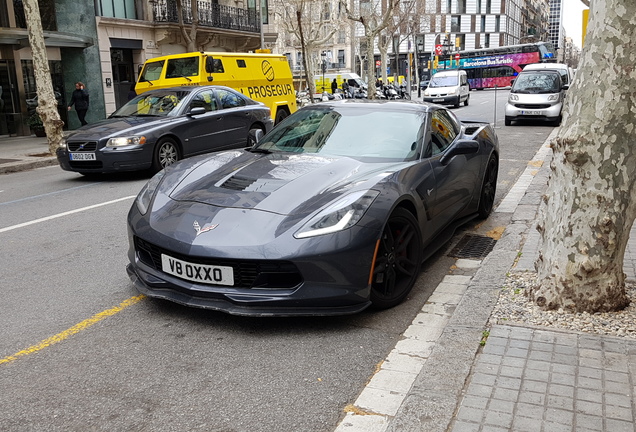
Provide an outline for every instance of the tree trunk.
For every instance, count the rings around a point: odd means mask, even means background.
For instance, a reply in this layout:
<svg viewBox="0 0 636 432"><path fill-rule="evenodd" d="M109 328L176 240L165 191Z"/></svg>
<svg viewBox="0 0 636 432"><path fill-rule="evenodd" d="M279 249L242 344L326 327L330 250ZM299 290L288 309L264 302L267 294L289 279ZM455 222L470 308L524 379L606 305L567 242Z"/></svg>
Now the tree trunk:
<svg viewBox="0 0 636 432"><path fill-rule="evenodd" d="M537 261L537 284L530 291L531 298L542 308L591 313L620 310L629 304L625 291L623 263L627 243L636 212L636 119L636 68L636 3L631 0L594 0L591 5L589 26L580 66L572 87L568 92L563 124L552 144L553 152L552 173L537 225L544 243Z"/></svg>
<svg viewBox="0 0 636 432"><path fill-rule="evenodd" d="M60 117L57 107L57 101L54 94L43 33L39 8L37 0L23 0L24 11L28 33L28 37L32 52L34 74L38 98L38 106L36 110L43 122L48 140L50 154L54 154L62 141L63 137L63 122Z"/></svg>
<svg viewBox="0 0 636 432"><path fill-rule="evenodd" d="M367 99L376 99L375 71L374 50L374 45L375 33L368 31L365 36L367 45Z"/></svg>

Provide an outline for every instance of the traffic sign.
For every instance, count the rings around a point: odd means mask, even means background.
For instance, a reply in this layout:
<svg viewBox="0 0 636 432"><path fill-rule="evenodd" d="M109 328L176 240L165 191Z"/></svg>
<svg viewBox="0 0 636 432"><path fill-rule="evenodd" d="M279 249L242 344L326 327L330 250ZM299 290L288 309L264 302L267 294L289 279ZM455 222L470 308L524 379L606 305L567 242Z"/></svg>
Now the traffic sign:
<svg viewBox="0 0 636 432"><path fill-rule="evenodd" d="M455 55L455 60L459 61L460 59L460 54L458 53L456 54Z"/></svg>
<svg viewBox="0 0 636 432"><path fill-rule="evenodd" d="M377 69L378 68L381 66L381 60L376 60L375 64Z"/></svg>
<svg viewBox="0 0 636 432"><path fill-rule="evenodd" d="M443 45L439 44L437 45L435 45L435 51L436 55L442 55L443 51Z"/></svg>

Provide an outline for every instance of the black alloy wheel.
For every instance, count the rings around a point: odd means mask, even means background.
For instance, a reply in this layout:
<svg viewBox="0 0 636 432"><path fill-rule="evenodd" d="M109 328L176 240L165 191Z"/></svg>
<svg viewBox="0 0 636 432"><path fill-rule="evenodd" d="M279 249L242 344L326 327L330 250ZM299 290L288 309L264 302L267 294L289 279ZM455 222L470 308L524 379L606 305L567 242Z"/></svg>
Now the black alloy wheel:
<svg viewBox="0 0 636 432"><path fill-rule="evenodd" d="M154 152L152 170L157 172L174 163L180 159L180 152L177 144L172 138L162 138L157 144Z"/></svg>
<svg viewBox="0 0 636 432"><path fill-rule="evenodd" d="M376 259L372 278L371 297L372 306L378 309L386 309L396 306L404 300L411 290L420 273L423 252L421 233L416 218L408 211L398 207L390 217L383 231Z"/></svg>
<svg viewBox="0 0 636 432"><path fill-rule="evenodd" d="M498 174L498 163L495 155L491 155L487 164L483 182L480 193L480 198L478 210L478 216L481 220L487 218L490 214L493 208L495 197Z"/></svg>

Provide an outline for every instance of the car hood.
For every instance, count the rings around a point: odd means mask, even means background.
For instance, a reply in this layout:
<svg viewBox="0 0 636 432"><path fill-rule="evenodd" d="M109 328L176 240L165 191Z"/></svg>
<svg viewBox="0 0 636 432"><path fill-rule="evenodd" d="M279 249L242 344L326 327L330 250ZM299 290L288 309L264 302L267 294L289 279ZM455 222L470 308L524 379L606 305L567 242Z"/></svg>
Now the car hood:
<svg viewBox="0 0 636 432"><path fill-rule="evenodd" d="M309 213L325 205L348 191L372 188L385 177L404 165L404 163L366 163L347 157L329 157L317 155L284 153L256 154L245 152L228 152L216 155L195 167L169 194L172 200L197 202L224 208L253 209L284 215Z"/></svg>
<svg viewBox="0 0 636 432"><path fill-rule="evenodd" d="M145 132L152 127L158 127L166 123L170 123L174 121L176 117L154 117L150 116L146 117L140 117L108 118L83 127L68 136L67 140L97 140L106 137L118 136L124 134L132 134Z"/></svg>

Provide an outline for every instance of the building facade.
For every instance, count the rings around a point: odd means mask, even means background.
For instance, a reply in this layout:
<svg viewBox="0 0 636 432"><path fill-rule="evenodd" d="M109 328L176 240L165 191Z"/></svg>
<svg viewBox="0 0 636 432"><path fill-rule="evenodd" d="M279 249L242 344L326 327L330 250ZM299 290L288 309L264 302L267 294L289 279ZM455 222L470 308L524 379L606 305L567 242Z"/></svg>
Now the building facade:
<svg viewBox="0 0 636 432"><path fill-rule="evenodd" d="M40 10L52 81L61 117L69 130L80 126L77 117L66 109L76 82L83 81L90 96L90 105L86 119L90 123L104 118L127 101L127 94L137 78L141 65L149 58L167 54L187 52L188 46L187 35L192 27L192 16L190 0L49 0L39 0ZM33 64L21 0L0 0L0 136L27 135L31 133L25 123L27 118L34 113L37 103ZM275 43L276 35L267 25L261 26L257 7L267 10L266 0L257 3L253 0L197 0L199 22L193 47L197 50L222 51L250 51L260 48L263 43ZM177 12L179 2L182 8L183 19L180 25Z"/></svg>

